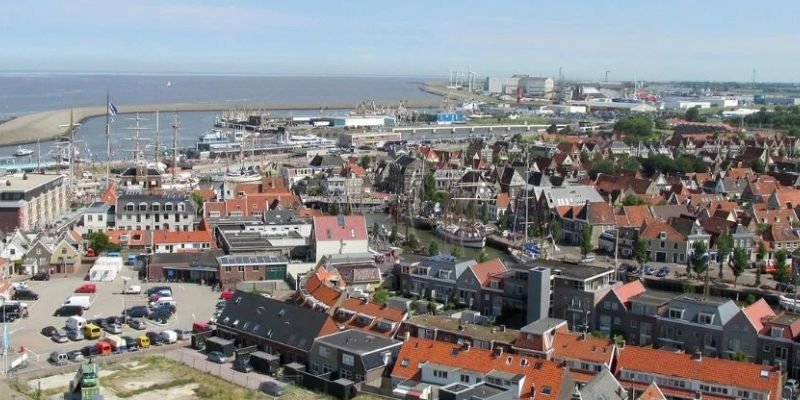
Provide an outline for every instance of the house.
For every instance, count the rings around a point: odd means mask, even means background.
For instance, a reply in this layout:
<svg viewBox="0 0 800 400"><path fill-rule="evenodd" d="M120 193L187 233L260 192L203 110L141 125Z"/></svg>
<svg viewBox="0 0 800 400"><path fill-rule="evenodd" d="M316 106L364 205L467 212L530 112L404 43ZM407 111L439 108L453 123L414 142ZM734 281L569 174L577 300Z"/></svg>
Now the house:
<svg viewBox="0 0 800 400"><path fill-rule="evenodd" d="M697 399L697 392L704 398L725 399L752 399L777 400L781 398L781 372L775 368L751 363L705 357L700 354L674 352L635 346L628 346L620 350L616 375L619 382L636 396L645 391L652 382L657 382L662 393L672 399Z"/></svg>
<svg viewBox="0 0 800 400"><path fill-rule="evenodd" d="M770 258L774 256L774 252L784 250L790 253L799 248L800 248L800 237L796 231L792 227L792 226L785 223L770 224L767 229L762 234L762 240L766 245Z"/></svg>
<svg viewBox="0 0 800 400"><path fill-rule="evenodd" d="M591 380L578 390L579 397L573 393L572 399L577 400L604 399L605 400L629 400L628 392L622 386L613 374L609 368L603 368L600 372L593 376Z"/></svg>
<svg viewBox="0 0 800 400"><path fill-rule="evenodd" d="M364 216L356 215L346 216L340 215L338 216L317 216L313 217L313 229L311 241L313 250L315 254L315 262L319 263L323 256L331 254L359 254L368 253L368 233L366 225L366 220Z"/></svg>
<svg viewBox="0 0 800 400"><path fill-rule="evenodd" d="M693 247L695 242L700 241L704 242L708 246L710 239L710 235L703 230L698 221L684 218L671 218L669 223L658 221L653 221L644 225L640 233L640 237L647 241L651 260L659 262L685 263L687 258L693 253Z"/></svg>
<svg viewBox="0 0 800 400"><path fill-rule="evenodd" d="M87 236L99 231L104 232L111 226L109 217L111 206L103 202L95 202L83 210L80 222L76 228L82 236Z"/></svg>
<svg viewBox="0 0 800 400"><path fill-rule="evenodd" d="M800 374L800 365L797 365L798 357L798 340L800 340L800 316L790 312L781 312L777 314L762 299L745 309L748 316L758 330L757 356L755 362L772 365L786 371L789 376L796 379Z"/></svg>
<svg viewBox="0 0 800 400"><path fill-rule="evenodd" d="M280 356L282 364L296 362L306 365L310 360L310 354L316 338L340 332L339 327L329 315L314 310L255 294L237 290L217 319L217 331L219 337L235 340L241 347L256 346L262 351Z"/></svg>
<svg viewBox="0 0 800 400"><path fill-rule="evenodd" d="M50 263L51 267L54 267L56 273L65 273L63 274L76 273L81 264L82 250L79 246L72 243L66 237L62 237L55 242L50 259Z"/></svg>
<svg viewBox="0 0 800 400"><path fill-rule="evenodd" d="M597 248L599 238L602 233L615 228L616 224L616 219L613 210L609 204L605 202L595 202L577 206L570 206L558 207L557 209L562 225L562 237L554 239L564 241L571 244L578 244L581 240L581 233L585 227L590 228L592 248Z"/></svg>
<svg viewBox="0 0 800 400"><path fill-rule="evenodd" d="M683 295L669 301L664 312L656 317L658 328L656 344L661 347L682 350L691 353L697 351L703 354L718 357L729 356L728 352L734 352L748 349L742 346L736 346L736 342L741 343L747 337L745 333L732 329L733 324L728 325L735 318L739 319L743 316L736 317L740 311L735 302L724 298ZM754 333L751 337L756 338Z"/></svg>
<svg viewBox="0 0 800 400"><path fill-rule="evenodd" d="M615 344L607 339L591 337L585 334L577 334L565 332L556 332L553 344L553 359L571 370L574 381L587 382L595 375L614 366L617 349Z"/></svg>
<svg viewBox="0 0 800 400"><path fill-rule="evenodd" d="M520 332L503 326L491 326L487 323L479 323L482 319L477 314L471 322L466 315L456 316L426 313L418 313L403 321L397 335L403 337L407 332L408 336L457 344L463 343L468 341L472 347L493 350L502 346L506 351L512 351L512 345Z"/></svg>
<svg viewBox="0 0 800 400"><path fill-rule="evenodd" d="M349 298L337 304L335 310L332 314L336 322L342 326L360 330L368 333L372 335L377 335L387 337L394 337L402 322L407 316L407 311L392 307L384 306L364 298L360 299L356 298Z"/></svg>
<svg viewBox="0 0 800 400"><path fill-rule="evenodd" d="M146 230L190 231L195 229L195 217L197 213L195 203L187 195L121 195L117 200L115 211L115 227L119 230Z"/></svg>
<svg viewBox="0 0 800 400"><path fill-rule="evenodd" d="M465 386L471 386L483 383L499 389L500 393L508 391L506 398L569 399L573 388L572 383L566 371L555 362L519 355L505 353L499 350L493 351L471 347L469 343L459 345L417 338L410 338L404 342L390 375L394 395L403 396L417 386L452 388L452 384L456 383Z"/></svg>
<svg viewBox="0 0 800 400"><path fill-rule="evenodd" d="M0 252L0 257L11 261L12 263L23 259L27 253L31 244L27 236L18 229L16 229L11 235L4 238Z"/></svg>
<svg viewBox="0 0 800 400"><path fill-rule="evenodd" d="M371 335L358 330L350 329L316 338L309 353L309 371L315 375L331 374L325 378L332 381L339 379L347 379L357 383L363 382L372 386L380 387L384 371L391 366L403 343L394 339Z"/></svg>
<svg viewBox="0 0 800 400"><path fill-rule="evenodd" d="M318 266L325 269L329 276L328 280L336 283L339 288L343 289L348 288L351 290L355 289L364 293L370 293L380 286L382 279L380 270L375 262L374 256L369 253L362 254L330 254L326 255L319 261Z"/></svg>
<svg viewBox="0 0 800 400"><path fill-rule="evenodd" d="M422 175L423 161L411 155L401 155L389 163L389 169L387 185L386 189L391 192L396 193L407 193L411 191L414 186L422 183Z"/></svg>
<svg viewBox="0 0 800 400"><path fill-rule="evenodd" d="M199 252L216 248L216 242L209 230L202 230L178 232L160 230L158 231L148 231L147 233L150 237L148 242L152 244L151 248L154 253L194 252Z"/></svg>

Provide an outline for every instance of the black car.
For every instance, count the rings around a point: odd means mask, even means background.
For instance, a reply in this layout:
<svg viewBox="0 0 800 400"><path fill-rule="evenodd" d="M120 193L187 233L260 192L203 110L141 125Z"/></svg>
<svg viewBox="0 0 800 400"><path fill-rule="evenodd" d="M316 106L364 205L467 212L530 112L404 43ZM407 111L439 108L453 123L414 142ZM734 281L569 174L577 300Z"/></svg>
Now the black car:
<svg viewBox="0 0 800 400"><path fill-rule="evenodd" d="M16 290L12 296L12 300L38 300L40 296L36 293L30 290L26 289L19 289L21 290Z"/></svg>
<svg viewBox="0 0 800 400"><path fill-rule="evenodd" d="M139 346L135 338L134 338L130 336L122 336L121 339L125 341L128 351L135 351L139 350Z"/></svg>
<svg viewBox="0 0 800 400"><path fill-rule="evenodd" d="M88 357L93 356L98 354L97 345L89 345L81 348L81 353L85 356L83 357Z"/></svg>
<svg viewBox="0 0 800 400"><path fill-rule="evenodd" d="M31 280L38 281L46 281L50 280L50 276L48 273L44 272L38 272L31 277Z"/></svg>
<svg viewBox="0 0 800 400"><path fill-rule="evenodd" d="M110 316L105 319L105 323L110 325L111 324L115 324L122 325L123 323L122 317L116 316Z"/></svg>
<svg viewBox="0 0 800 400"><path fill-rule="evenodd" d="M58 329L52 326L47 326L43 328L40 332L42 335L49 338L50 337L58 331Z"/></svg>
<svg viewBox="0 0 800 400"><path fill-rule="evenodd" d="M250 361L246 358L241 358L241 357L234 360L232 368L235 370L244 373L248 373L253 371L253 368L249 362Z"/></svg>
<svg viewBox="0 0 800 400"><path fill-rule="evenodd" d="M87 319L87 324L91 324L101 328L105 325L106 325L106 320L102 318L97 318L95 319Z"/></svg>
<svg viewBox="0 0 800 400"><path fill-rule="evenodd" d="M154 286L147 289L146 294L149 299L151 295L163 290L168 290L172 291L170 286Z"/></svg>
<svg viewBox="0 0 800 400"><path fill-rule="evenodd" d="M6 323L4 322L6 322L10 323L15 321L17 318L14 314L6 313L0 313L0 322Z"/></svg>
<svg viewBox="0 0 800 400"><path fill-rule="evenodd" d="M781 292L788 293L795 293L795 286L791 284L780 282L779 281L776 285L776 290Z"/></svg>
<svg viewBox="0 0 800 400"><path fill-rule="evenodd" d="M140 318L147 317L152 313L147 306L135 306L125 310L124 313L128 318Z"/></svg>
<svg viewBox="0 0 800 400"><path fill-rule="evenodd" d="M162 345L164 341L160 334L157 332L153 332L151 331L146 333L146 335L149 339L150 340L150 344L154 346L160 346Z"/></svg>
<svg viewBox="0 0 800 400"><path fill-rule="evenodd" d="M71 316L82 315L85 311L83 307L79 305L63 305L54 311L54 316L62 316L67 317Z"/></svg>

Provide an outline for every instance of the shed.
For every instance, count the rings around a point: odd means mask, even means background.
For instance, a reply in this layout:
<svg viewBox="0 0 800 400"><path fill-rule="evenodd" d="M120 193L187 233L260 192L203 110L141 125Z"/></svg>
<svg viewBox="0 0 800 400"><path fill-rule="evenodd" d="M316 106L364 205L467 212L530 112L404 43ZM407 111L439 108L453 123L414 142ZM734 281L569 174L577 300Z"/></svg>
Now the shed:
<svg viewBox="0 0 800 400"><path fill-rule="evenodd" d="M105 281L107 282L114 281L117 275L122 269L123 263L123 259L119 257L98 257L89 272L89 281Z"/></svg>
<svg viewBox="0 0 800 400"><path fill-rule="evenodd" d="M216 351L220 352L227 357L232 357L234 354L234 341L217 337L209 337L206 341L206 350L209 352Z"/></svg>
<svg viewBox="0 0 800 400"><path fill-rule="evenodd" d="M249 355L249 363L255 370L267 374L276 374L280 366L280 356L260 351L256 351Z"/></svg>

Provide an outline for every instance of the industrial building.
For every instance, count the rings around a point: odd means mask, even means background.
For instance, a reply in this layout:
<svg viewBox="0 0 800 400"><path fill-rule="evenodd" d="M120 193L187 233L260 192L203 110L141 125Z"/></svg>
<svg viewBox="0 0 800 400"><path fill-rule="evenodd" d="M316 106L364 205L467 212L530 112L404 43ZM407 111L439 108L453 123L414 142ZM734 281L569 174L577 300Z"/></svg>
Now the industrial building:
<svg viewBox="0 0 800 400"><path fill-rule="evenodd" d="M554 89L555 87L553 78L543 77L521 77L519 81L518 87L522 88L523 93L526 97L551 98L554 94Z"/></svg>
<svg viewBox="0 0 800 400"><path fill-rule="evenodd" d="M437 113L436 123L440 125L461 124L466 123L466 118L464 114L458 113Z"/></svg>
<svg viewBox="0 0 800 400"><path fill-rule="evenodd" d="M325 117L312 120L312 124L317 124L317 122L327 122L329 126L343 128L375 127L394 126L396 122L396 118L389 116L376 115L374 116L354 116L332 117Z"/></svg>
<svg viewBox="0 0 800 400"><path fill-rule="evenodd" d="M515 91L519 83L519 77L487 77L484 83L484 91L489 93L494 94L506 93L506 88L513 87Z"/></svg>
<svg viewBox="0 0 800 400"><path fill-rule="evenodd" d="M401 132L347 132L339 135L339 145L345 147L357 147L366 145L370 146L374 146L382 142L401 141Z"/></svg>
<svg viewBox="0 0 800 400"><path fill-rule="evenodd" d="M54 222L64 215L68 209L66 188L63 175L25 174L8 175L0 177L0 229L6 232L11 232L18 228L24 230L30 230L38 227L42 228L46 225Z"/></svg>

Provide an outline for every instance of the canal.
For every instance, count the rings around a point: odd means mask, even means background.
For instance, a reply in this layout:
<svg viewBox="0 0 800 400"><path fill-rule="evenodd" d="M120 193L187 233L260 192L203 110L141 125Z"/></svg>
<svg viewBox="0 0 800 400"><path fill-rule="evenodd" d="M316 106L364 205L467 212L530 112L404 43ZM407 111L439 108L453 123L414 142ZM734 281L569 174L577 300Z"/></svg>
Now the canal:
<svg viewBox="0 0 800 400"><path fill-rule="evenodd" d="M405 235L407 228L409 233L413 233L422 244L426 247L432 242L437 242L441 253L450 253L454 247L460 247L461 256L468 258L478 259L481 249L468 248L454 244L447 243L430 230L417 229L412 226L408 226L401 221L398 227L398 234ZM391 215L384 213L378 214L366 214L367 227L370 231L376 222L384 229L391 231L394 220ZM487 246L485 249L489 259L500 258L505 261L509 256L506 252Z"/></svg>

